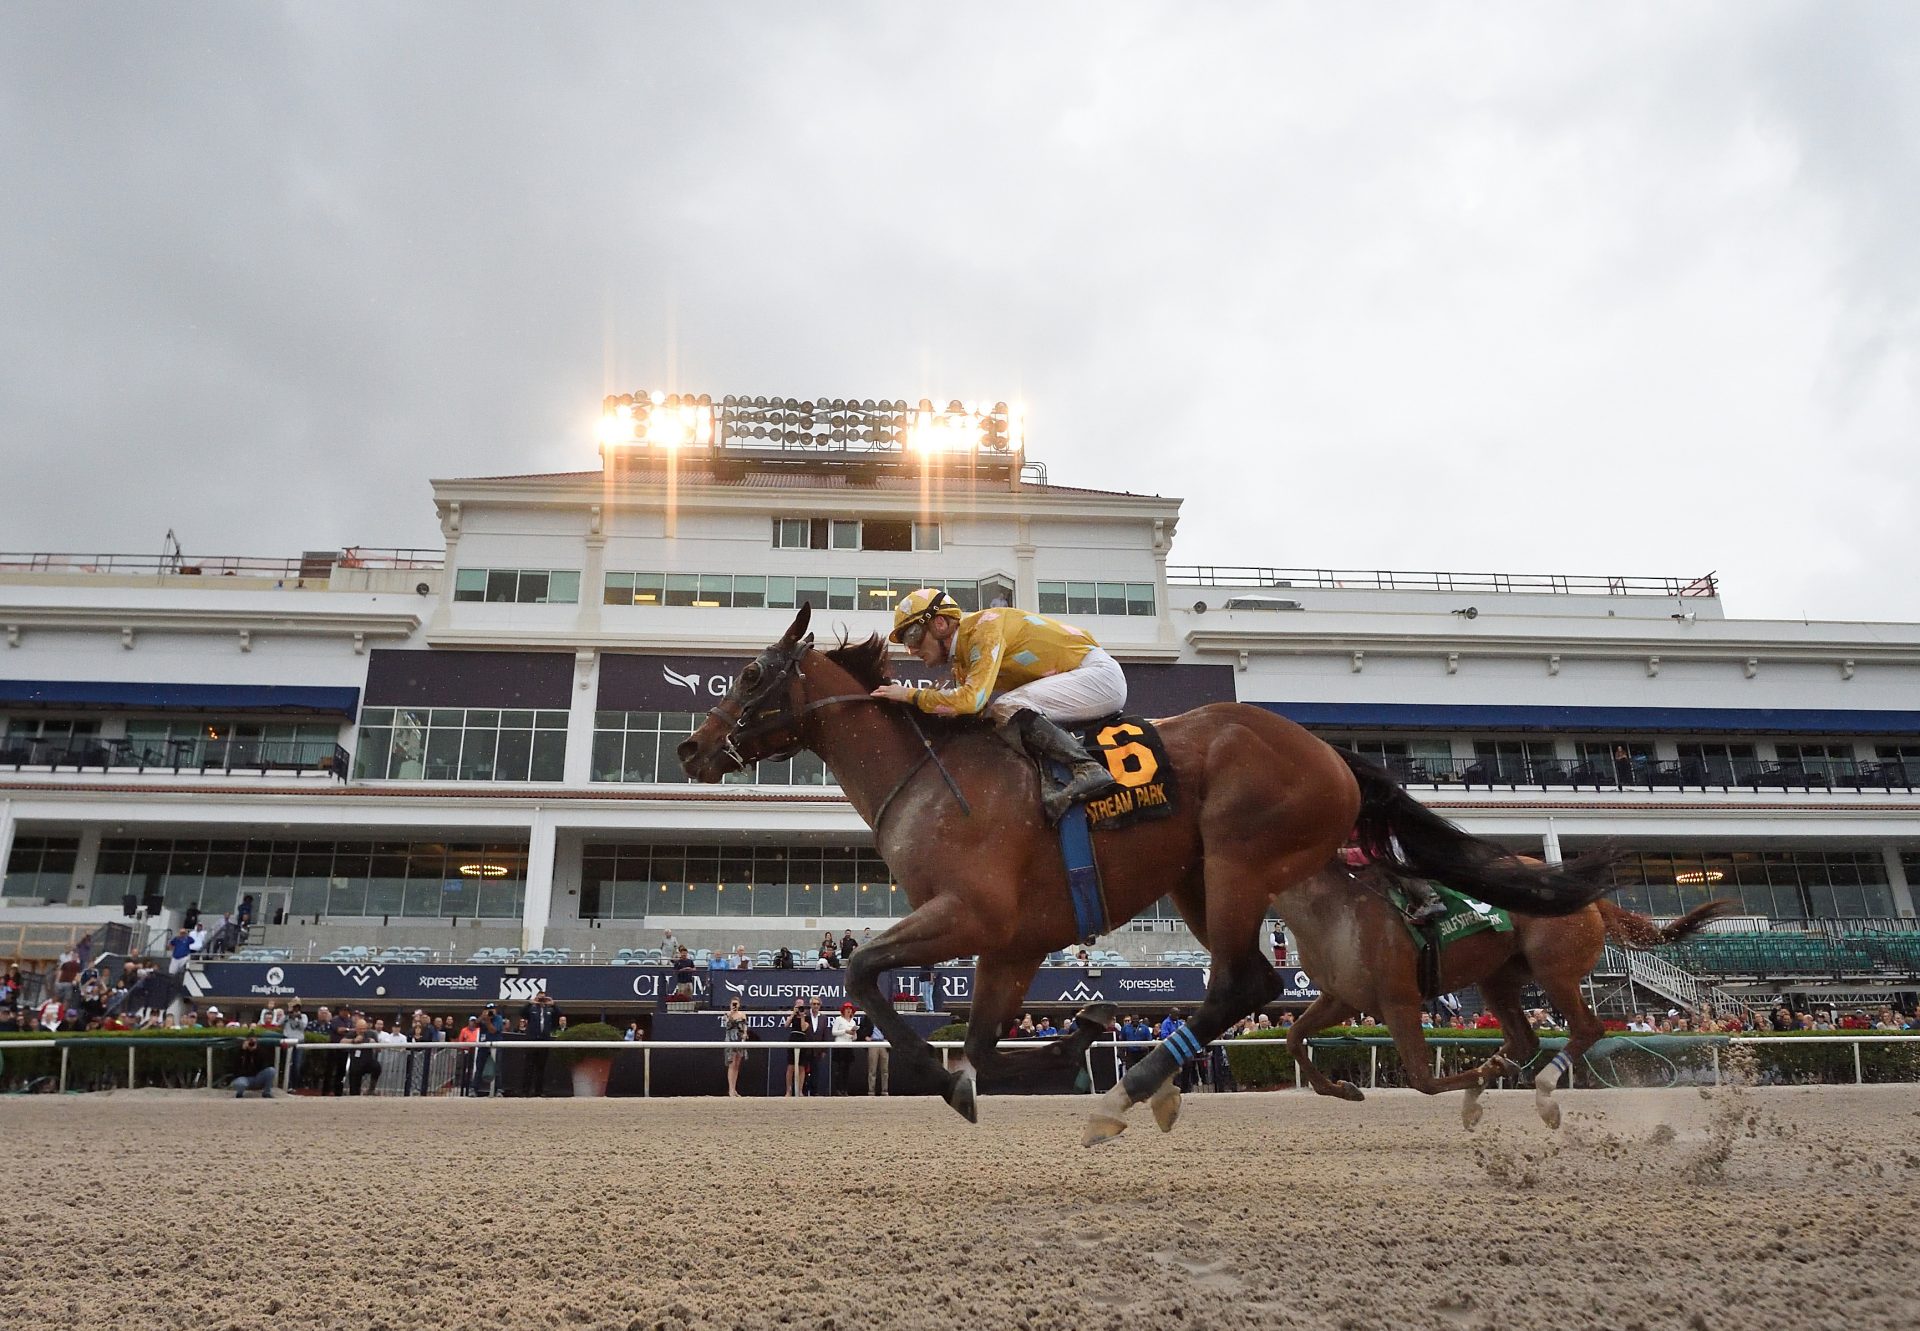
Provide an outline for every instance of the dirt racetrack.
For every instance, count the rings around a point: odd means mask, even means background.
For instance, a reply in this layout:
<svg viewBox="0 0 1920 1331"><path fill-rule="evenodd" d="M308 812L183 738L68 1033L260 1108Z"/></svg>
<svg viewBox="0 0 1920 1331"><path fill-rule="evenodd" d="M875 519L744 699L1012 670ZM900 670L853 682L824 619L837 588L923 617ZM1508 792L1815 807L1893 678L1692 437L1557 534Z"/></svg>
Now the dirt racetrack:
<svg viewBox="0 0 1920 1331"><path fill-rule="evenodd" d="M1920 1318L1920 1088L1841 1088L1572 1094L1563 1132L1548 1134L1521 1092L1489 1095L1487 1122L1471 1137L1458 1127L1457 1102L1381 1092L1358 1107L1294 1093L1191 1096L1176 1132L1163 1138L1141 1108L1125 1138L1092 1152L1076 1144L1085 1098L990 1098L973 1128L933 1100L247 1100L158 1091L0 1100L0 1192L10 1216L0 1277L0 1321L19 1327L259 1328L580 1327L1036 1327L1635 1328L1912 1328Z"/></svg>

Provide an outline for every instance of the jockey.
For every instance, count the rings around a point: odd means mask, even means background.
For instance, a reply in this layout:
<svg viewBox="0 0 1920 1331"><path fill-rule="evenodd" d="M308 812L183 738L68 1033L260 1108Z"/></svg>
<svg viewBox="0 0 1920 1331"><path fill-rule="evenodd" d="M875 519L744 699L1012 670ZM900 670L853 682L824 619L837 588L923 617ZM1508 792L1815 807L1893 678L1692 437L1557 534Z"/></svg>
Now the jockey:
<svg viewBox="0 0 1920 1331"><path fill-rule="evenodd" d="M1394 880L1408 895L1410 908L1408 917L1417 927L1433 924L1445 918L1448 908L1429 881L1410 873L1395 873ZM1340 849L1339 857L1350 871L1364 868L1373 862L1373 857L1360 843L1357 830ZM1396 836L1392 845L1394 856L1404 859Z"/></svg>
<svg viewBox="0 0 1920 1331"><path fill-rule="evenodd" d="M966 614L942 590L923 587L897 604L890 640L904 646L927 666L950 665L955 684L947 689L916 688L886 683L873 691L876 697L907 703L935 715L990 715L1008 743L1037 761L1052 757L1071 768L1066 784L1055 787L1042 760L1043 802L1049 818L1056 823L1074 801L1116 784L1105 764L1093 758L1061 724L1090 721L1119 711L1125 704L1128 689L1121 667L1084 631L1035 614L1002 607Z"/></svg>

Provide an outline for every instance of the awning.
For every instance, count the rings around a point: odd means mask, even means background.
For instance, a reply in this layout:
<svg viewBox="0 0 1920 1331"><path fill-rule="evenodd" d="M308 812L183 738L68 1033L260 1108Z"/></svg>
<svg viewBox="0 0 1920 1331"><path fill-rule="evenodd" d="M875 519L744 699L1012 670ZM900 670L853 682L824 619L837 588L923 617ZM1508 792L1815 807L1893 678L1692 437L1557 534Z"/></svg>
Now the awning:
<svg viewBox="0 0 1920 1331"><path fill-rule="evenodd" d="M240 713L334 714L351 719L357 714L359 690L351 687L154 683L90 681L0 680L0 706L89 711L160 711L233 714Z"/></svg>
<svg viewBox="0 0 1920 1331"><path fill-rule="evenodd" d="M1547 732L1600 731L1624 734L1653 732L1881 735L1920 735L1920 711L1811 709L1632 707L1283 702L1258 702L1262 706L1305 726L1365 727L1374 729L1519 730Z"/></svg>

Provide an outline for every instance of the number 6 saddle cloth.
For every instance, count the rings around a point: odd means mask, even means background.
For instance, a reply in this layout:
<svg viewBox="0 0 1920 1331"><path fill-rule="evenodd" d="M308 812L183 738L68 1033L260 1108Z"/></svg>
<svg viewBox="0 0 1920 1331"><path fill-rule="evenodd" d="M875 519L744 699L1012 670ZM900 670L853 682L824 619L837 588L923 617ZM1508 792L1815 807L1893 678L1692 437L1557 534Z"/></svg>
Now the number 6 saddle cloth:
<svg viewBox="0 0 1920 1331"><path fill-rule="evenodd" d="M1159 730L1145 717L1122 714L1071 728L1094 759L1104 762L1118 786L1081 802L1091 830L1115 830L1172 815L1176 806L1176 775L1167 759Z"/></svg>

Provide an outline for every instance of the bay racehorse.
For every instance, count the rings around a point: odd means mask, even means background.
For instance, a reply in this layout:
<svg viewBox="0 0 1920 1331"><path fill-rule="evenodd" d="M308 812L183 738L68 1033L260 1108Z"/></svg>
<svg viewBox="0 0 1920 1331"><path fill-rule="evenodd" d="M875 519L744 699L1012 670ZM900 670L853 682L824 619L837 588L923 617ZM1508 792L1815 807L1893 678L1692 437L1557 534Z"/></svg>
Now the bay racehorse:
<svg viewBox="0 0 1920 1331"><path fill-rule="evenodd" d="M1288 1048L1315 1092L1358 1101L1364 1093L1346 1081L1331 1081L1312 1063L1309 1038L1362 1012L1379 1014L1394 1042L1409 1086L1430 1095L1465 1089L1462 1120L1470 1130L1481 1119L1480 1092L1503 1075L1518 1076L1540 1047L1520 1000L1524 984L1535 982L1567 1022L1568 1042L1534 1079L1536 1109L1549 1127L1559 1127L1560 1110L1553 1097L1561 1076L1603 1036L1605 1029L1586 1003L1581 987L1608 941L1637 950L1672 943L1693 933L1736 904L1726 900L1711 901L1664 927L1608 900L1598 900L1570 914L1550 916L1514 909L1511 931L1482 930L1447 943L1440 956L1437 992L1446 993L1476 984L1505 1037L1499 1051L1473 1069L1441 1077L1432 1072L1423 1027L1419 951L1388 894L1397 871L1377 864L1354 870L1337 863L1281 891L1275 903L1295 936L1301 965L1322 991L1288 1031Z"/></svg>
<svg viewBox="0 0 1920 1331"><path fill-rule="evenodd" d="M847 994L871 1016L901 1061L938 1081L949 1104L974 1122L977 1077L1012 1079L1075 1064L1115 1015L1111 1004L1084 1010L1067 1036L1034 1049L1007 1052L997 1047L1046 954L1078 941L1059 844L1041 811L1037 770L981 723L934 722L910 707L870 697L888 676L887 647L877 636L829 651L815 649L804 604L783 637L752 660L677 753L688 776L709 783L758 761L809 749L822 758L864 821L912 910L849 960ZM1179 794L1171 816L1100 834L1096 842L1110 921L1117 927L1168 894L1213 959L1206 998L1185 1026L1139 1061L1100 1101L1086 1128L1088 1144L1119 1134L1129 1107L1151 1097L1157 1121L1169 1127L1179 1105L1169 1080L1188 1056L1279 994L1282 984L1260 946L1260 926L1273 896L1321 871L1355 827L1376 859L1395 855L1404 871L1453 883L1494 904L1548 914L1578 911L1610 886L1582 866L1530 866L1425 811L1375 765L1329 746L1291 722L1258 706L1210 704L1158 723ZM977 956L965 1066L950 1072L896 1011L879 981L887 972L970 956Z"/></svg>

